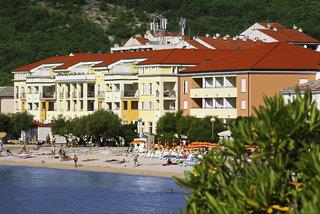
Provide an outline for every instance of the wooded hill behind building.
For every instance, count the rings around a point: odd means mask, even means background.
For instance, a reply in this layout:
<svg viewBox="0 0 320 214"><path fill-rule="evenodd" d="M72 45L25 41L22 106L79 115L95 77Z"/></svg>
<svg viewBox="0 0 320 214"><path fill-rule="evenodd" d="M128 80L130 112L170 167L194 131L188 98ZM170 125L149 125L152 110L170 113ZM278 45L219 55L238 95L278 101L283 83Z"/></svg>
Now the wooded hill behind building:
<svg viewBox="0 0 320 214"><path fill-rule="evenodd" d="M221 35L227 34L234 36L258 21L278 22L290 28L294 25L303 28L303 32L319 40L320 25L316 25L320 19L320 1L314 1L258 1L254 0L240 1L224 1L220 0L202 1L183 0L179 1L168 0L150 1L137 1L71 0L27 0L23 1L15 0L10 1L0 0L0 76L0 85L11 84L12 77L10 73L14 68L51 56L62 55L67 55L72 52L106 52L116 43L122 45L131 36L137 34L143 35L148 28L148 24L152 19L154 14L160 14L169 19L168 26L168 31L178 31L178 21L181 16L187 19L185 34L190 37L209 34L214 36L217 32Z"/></svg>

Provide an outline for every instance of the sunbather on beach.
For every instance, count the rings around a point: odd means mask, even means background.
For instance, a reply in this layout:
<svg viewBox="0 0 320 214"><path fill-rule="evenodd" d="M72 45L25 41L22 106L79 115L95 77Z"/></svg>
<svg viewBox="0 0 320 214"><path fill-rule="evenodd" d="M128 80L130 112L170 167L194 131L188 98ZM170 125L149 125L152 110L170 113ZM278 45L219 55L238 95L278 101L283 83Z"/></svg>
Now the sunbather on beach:
<svg viewBox="0 0 320 214"><path fill-rule="evenodd" d="M19 154L27 154L28 152L27 148L26 150L26 145L25 143L23 147L22 147L20 152L17 153Z"/></svg>

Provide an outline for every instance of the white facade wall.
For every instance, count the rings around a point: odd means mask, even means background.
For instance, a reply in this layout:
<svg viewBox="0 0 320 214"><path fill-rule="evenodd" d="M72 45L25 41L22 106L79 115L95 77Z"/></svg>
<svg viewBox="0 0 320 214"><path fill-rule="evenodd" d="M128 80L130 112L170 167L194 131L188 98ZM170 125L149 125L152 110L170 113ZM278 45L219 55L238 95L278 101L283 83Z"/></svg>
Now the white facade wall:
<svg viewBox="0 0 320 214"><path fill-rule="evenodd" d="M12 98L3 98L1 99L0 97L0 113L6 114L11 113L15 112L14 111L14 99Z"/></svg>

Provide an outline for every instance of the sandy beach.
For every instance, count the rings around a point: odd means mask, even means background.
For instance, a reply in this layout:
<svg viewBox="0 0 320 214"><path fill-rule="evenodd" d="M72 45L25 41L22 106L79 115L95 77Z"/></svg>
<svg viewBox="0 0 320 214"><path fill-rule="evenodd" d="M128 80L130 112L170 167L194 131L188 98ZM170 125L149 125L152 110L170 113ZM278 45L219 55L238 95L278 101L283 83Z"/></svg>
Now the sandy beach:
<svg viewBox="0 0 320 214"><path fill-rule="evenodd" d="M31 157L27 158L20 158L17 153L22 147L22 145L4 145L4 152L9 148L13 155L0 157L0 165L13 166L21 166L40 167L61 169L84 170L88 171L105 172L131 174L148 176L171 177L173 176L178 177L184 177L184 172L187 171L192 170L192 166L180 166L176 165L166 166L161 165L166 162L166 159L139 157L138 160L139 166L134 168L134 154L127 153L127 148L123 147L100 147L90 148L86 147L70 148L64 148L67 155L71 157L75 154L78 156L79 162L78 160L79 167L74 167L74 163L73 160L67 161L60 161L60 158L51 158L51 147L42 147L38 150L34 150L34 145L27 146L27 150L31 152ZM60 146L56 146L56 154L58 151Z"/></svg>

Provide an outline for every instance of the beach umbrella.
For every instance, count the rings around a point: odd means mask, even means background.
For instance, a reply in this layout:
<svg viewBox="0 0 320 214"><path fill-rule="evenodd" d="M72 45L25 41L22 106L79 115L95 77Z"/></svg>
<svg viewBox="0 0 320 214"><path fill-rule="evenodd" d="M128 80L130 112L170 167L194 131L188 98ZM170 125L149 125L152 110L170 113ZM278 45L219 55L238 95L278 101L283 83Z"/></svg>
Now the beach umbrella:
<svg viewBox="0 0 320 214"><path fill-rule="evenodd" d="M0 132L0 138L2 138L6 137L7 133L5 132Z"/></svg>

